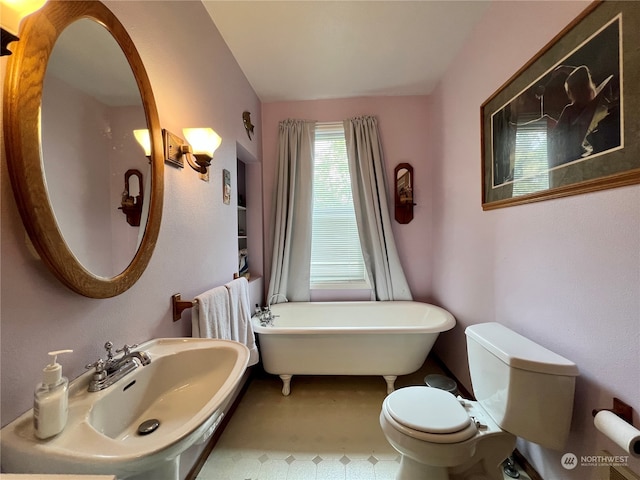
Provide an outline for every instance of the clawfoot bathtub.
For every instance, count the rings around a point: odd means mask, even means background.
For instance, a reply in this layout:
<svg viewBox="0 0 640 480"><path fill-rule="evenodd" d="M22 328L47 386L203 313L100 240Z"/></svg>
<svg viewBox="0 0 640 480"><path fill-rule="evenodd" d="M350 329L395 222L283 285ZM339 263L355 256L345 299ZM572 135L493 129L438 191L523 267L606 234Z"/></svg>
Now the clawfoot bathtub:
<svg viewBox="0 0 640 480"><path fill-rule="evenodd" d="M455 326L455 319L450 313L439 307L421 302L405 301L371 302L293 302L271 305L274 320L272 325L263 326L257 318L253 318L253 328L258 335L262 361L266 372L279 375L283 382L282 395L289 395L292 375L382 375L387 383L387 392L392 393L397 376L414 372L422 366L440 332L447 331Z"/></svg>

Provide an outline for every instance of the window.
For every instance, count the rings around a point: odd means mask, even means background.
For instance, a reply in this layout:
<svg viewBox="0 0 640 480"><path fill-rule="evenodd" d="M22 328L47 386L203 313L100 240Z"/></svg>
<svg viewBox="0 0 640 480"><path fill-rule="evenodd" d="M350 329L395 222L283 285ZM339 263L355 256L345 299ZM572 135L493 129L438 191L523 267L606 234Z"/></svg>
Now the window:
<svg viewBox="0 0 640 480"><path fill-rule="evenodd" d="M517 127L516 136L514 171L513 197L545 190L549 188L548 155L547 134L548 130L547 119L543 118L530 120Z"/></svg>
<svg viewBox="0 0 640 480"><path fill-rule="evenodd" d="M311 288L320 288L338 284L343 288L347 283L355 288L368 288L355 215L345 141L343 123L318 123L316 129L313 182L313 207L311 269Z"/></svg>

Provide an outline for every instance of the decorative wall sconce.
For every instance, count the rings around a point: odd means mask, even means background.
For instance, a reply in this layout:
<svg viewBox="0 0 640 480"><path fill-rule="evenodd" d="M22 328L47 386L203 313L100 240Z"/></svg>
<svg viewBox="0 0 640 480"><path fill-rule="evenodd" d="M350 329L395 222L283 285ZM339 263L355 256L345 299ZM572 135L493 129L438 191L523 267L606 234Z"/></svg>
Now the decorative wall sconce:
<svg viewBox="0 0 640 480"><path fill-rule="evenodd" d="M146 157L150 159L151 153L151 146L150 137L148 129L139 129L133 131L135 137L137 141L143 149Z"/></svg>
<svg viewBox="0 0 640 480"><path fill-rule="evenodd" d="M125 173L124 180L125 184L121 202L121 207L117 207L121 209L126 216L127 222L132 226L139 226L141 218L144 194L143 193L143 180L142 173L136 169L130 169ZM137 195L133 195L131 194L136 192L131 183L131 177L136 175L138 184Z"/></svg>
<svg viewBox="0 0 640 480"><path fill-rule="evenodd" d="M251 122L251 118L250 117L251 113L248 111L244 111L242 115L244 127L245 127L247 134L249 139L252 140L251 134L252 134L254 130L254 126Z"/></svg>
<svg viewBox="0 0 640 480"><path fill-rule="evenodd" d="M184 164L183 158L186 158L188 163L193 169L201 174L206 174L211 162L214 152L220 145L222 141L221 137L211 128L184 128L183 132L188 141L186 142L170 132L163 130L163 136L165 147L165 161L175 166L182 168Z"/></svg>
<svg viewBox="0 0 640 480"><path fill-rule="evenodd" d="M190 153L193 155L187 155L187 160L191 167L200 173L205 174L209 166L215 151L220 145L222 140L220 136L211 128L184 128L183 132L187 140L190 145L183 145L182 149L183 153ZM195 166L191 157L195 157Z"/></svg>
<svg viewBox="0 0 640 480"><path fill-rule="evenodd" d="M395 184L395 219L401 224L408 224L413 218L413 208L415 204L413 200L413 169L411 165L407 163L399 163L394 170Z"/></svg>
<svg viewBox="0 0 640 480"><path fill-rule="evenodd" d="M47 0L0 0L0 13L1 35L0 56L11 55L12 52L7 48L9 43L19 40L18 33L21 20L32 13L39 9L45 4Z"/></svg>

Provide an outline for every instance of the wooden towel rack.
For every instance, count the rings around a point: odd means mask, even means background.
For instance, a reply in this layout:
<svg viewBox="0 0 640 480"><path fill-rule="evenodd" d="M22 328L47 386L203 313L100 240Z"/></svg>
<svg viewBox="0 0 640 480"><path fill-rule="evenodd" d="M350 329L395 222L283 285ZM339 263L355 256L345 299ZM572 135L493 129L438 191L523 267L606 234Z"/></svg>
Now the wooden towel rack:
<svg viewBox="0 0 640 480"><path fill-rule="evenodd" d="M172 296L172 302L173 322L177 321L181 319L181 315L184 310L191 308L197 305L197 300L185 301L181 301L181 294L177 293Z"/></svg>
<svg viewBox="0 0 640 480"><path fill-rule="evenodd" d="M198 303L196 299L189 301L184 301L181 299L181 295L182 294L178 293L171 296L172 304L173 322L181 320L181 315L184 310L194 307ZM234 280L239 278L238 273L234 273L233 278Z"/></svg>

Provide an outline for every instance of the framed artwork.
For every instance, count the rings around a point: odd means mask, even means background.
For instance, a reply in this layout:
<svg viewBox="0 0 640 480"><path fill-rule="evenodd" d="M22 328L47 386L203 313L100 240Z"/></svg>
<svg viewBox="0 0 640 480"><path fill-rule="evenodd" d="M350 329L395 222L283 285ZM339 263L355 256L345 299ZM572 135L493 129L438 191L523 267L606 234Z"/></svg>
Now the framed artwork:
<svg viewBox="0 0 640 480"><path fill-rule="evenodd" d="M224 204L229 205L231 200L231 178L230 173L227 169L223 169L223 200Z"/></svg>
<svg viewBox="0 0 640 480"><path fill-rule="evenodd" d="M487 210L621 186L640 183L640 47L640 2L614 1L593 3L512 77L481 106L482 170L482 208Z"/></svg>

